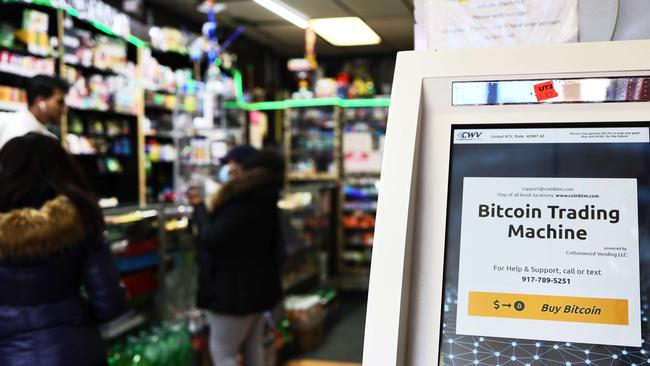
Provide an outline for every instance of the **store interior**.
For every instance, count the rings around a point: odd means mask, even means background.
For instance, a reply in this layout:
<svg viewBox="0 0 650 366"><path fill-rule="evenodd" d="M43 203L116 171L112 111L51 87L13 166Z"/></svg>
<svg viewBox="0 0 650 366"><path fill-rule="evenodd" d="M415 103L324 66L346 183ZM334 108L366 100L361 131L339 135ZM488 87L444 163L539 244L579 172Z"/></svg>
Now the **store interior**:
<svg viewBox="0 0 650 366"><path fill-rule="evenodd" d="M66 98L68 113L52 130L82 168L100 199L106 222L105 240L110 246L129 299L131 312L100 328L108 349L108 365L132 365L132 359L147 359L150 365L209 365L205 316L195 305L197 262L191 207L186 200L187 187L199 185L207 195L218 188L222 157L234 146L241 144L280 150L285 158L287 180L278 203L287 257L282 269L284 312L268 312L266 334L267 365L329 365L361 362L365 315L380 172L396 52L413 49L414 2L407 0L355 1L325 0L313 1L285 0L280 6L296 14L283 17L271 9L276 1L230 0L208 1L186 0L0 0L0 110L10 112L24 107L26 100L24 86L27 79L38 74L58 76L72 86ZM356 40L339 32L326 40L328 23L319 31L305 25L313 19L351 17L370 31L370 40ZM354 23L336 28L357 27Z"/></svg>
<svg viewBox="0 0 650 366"><path fill-rule="evenodd" d="M264 343L266 366L356 366L362 363L368 293L378 201L381 192L380 177L397 54L401 51L510 46L533 44L650 39L650 2L643 0L582 0L538 2L528 1L340 0L0 0L0 112L13 112L26 108L26 83L33 76L42 74L59 77L71 86L65 100L67 110L60 124L48 126L86 175L102 209L106 226L104 235L128 297L129 312L100 327L108 365L221 366L211 364L206 310L196 307L198 267L197 230L187 192L196 187L207 198L225 183L223 158L238 144L281 152L285 166L283 187L277 205L282 214L266 219L279 221L284 254L281 271L283 295L280 305L265 312ZM398 117L391 115L391 128L398 129ZM494 98L491 91L476 95Z"/></svg>

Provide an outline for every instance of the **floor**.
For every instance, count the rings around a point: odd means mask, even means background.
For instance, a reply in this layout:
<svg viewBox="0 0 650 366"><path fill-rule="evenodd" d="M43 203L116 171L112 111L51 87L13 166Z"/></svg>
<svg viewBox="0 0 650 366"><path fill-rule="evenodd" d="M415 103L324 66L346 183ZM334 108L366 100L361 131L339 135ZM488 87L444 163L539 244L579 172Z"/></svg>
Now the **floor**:
<svg viewBox="0 0 650 366"><path fill-rule="evenodd" d="M298 355L294 361L289 362L286 366L357 366L361 364L363 348L366 309L367 293L340 293L340 309L339 313L340 317L339 321L327 332L323 341L315 350Z"/></svg>

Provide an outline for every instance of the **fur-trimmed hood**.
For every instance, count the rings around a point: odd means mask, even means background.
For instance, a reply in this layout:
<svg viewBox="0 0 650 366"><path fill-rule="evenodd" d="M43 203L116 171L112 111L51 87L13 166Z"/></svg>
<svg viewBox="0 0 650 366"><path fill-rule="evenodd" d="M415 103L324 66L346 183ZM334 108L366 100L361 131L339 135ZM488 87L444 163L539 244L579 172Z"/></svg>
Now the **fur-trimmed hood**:
<svg viewBox="0 0 650 366"><path fill-rule="evenodd" d="M83 240L87 234L81 222L77 209L67 197L63 196L58 197L45 203L40 209L28 208L16 209L7 213L0 213L0 259L32 257L45 255L60 251L76 244Z"/></svg>
<svg viewBox="0 0 650 366"><path fill-rule="evenodd" d="M280 184L282 181L282 173L275 172L267 168L259 167L244 172L240 177L233 179L221 187L219 191L208 200L208 210L212 213L214 213L228 202L249 192L257 188L272 184Z"/></svg>

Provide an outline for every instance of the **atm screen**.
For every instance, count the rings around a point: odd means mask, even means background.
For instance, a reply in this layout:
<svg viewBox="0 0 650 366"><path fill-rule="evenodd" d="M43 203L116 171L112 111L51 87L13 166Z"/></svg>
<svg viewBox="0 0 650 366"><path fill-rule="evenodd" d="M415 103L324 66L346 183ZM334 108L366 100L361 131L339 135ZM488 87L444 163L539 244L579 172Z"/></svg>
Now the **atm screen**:
<svg viewBox="0 0 650 366"><path fill-rule="evenodd" d="M440 355L440 365L640 365L650 363L650 335L648 328L648 292L650 285L650 123L602 123L587 124L459 125L452 126Z"/></svg>

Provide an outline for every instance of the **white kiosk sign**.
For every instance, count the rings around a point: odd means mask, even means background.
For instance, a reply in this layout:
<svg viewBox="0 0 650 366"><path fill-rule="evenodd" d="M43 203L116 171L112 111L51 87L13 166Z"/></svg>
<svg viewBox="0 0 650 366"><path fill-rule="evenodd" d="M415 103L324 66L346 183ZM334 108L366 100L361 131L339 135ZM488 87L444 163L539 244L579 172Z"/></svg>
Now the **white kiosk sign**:
<svg viewBox="0 0 650 366"><path fill-rule="evenodd" d="M398 58L382 170L364 350L364 365L481 365L530 364L585 365L638 364L648 360L646 343L650 343L647 294L650 289L650 49L649 41L636 41L521 48L401 53Z"/></svg>

